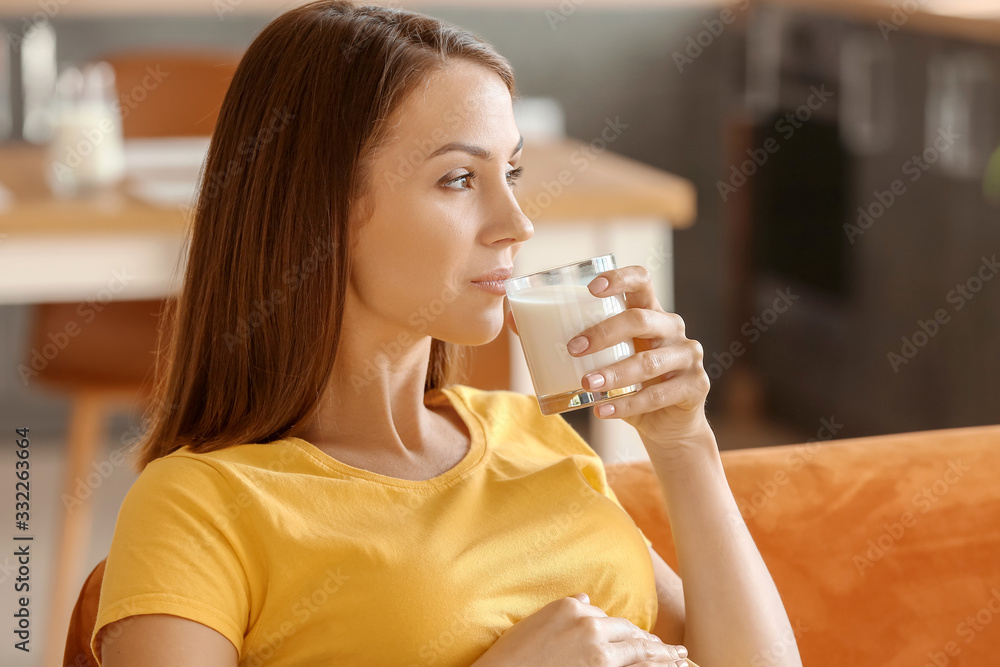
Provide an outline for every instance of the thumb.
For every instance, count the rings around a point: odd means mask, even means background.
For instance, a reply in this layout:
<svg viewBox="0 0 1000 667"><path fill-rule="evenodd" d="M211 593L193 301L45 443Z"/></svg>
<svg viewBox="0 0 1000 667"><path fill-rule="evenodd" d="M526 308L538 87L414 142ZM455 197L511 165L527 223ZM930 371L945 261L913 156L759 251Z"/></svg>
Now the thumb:
<svg viewBox="0 0 1000 667"><path fill-rule="evenodd" d="M589 596L585 593L579 593L573 596L573 597L586 604L589 604L590 602Z"/></svg>

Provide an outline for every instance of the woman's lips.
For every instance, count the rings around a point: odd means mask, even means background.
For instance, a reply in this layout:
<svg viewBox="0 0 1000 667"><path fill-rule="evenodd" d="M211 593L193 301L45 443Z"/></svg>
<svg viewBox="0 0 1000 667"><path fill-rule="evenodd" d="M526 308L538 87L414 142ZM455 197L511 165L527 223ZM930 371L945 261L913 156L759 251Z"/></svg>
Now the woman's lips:
<svg viewBox="0 0 1000 667"><path fill-rule="evenodd" d="M480 289L489 293L500 296L504 296L506 292L503 281L485 281L481 282L473 281L471 283Z"/></svg>

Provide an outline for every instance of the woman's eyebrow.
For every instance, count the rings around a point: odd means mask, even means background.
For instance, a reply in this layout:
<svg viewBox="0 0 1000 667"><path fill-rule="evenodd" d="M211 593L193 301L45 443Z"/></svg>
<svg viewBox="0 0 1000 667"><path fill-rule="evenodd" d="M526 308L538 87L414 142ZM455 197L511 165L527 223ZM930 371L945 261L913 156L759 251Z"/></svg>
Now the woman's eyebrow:
<svg viewBox="0 0 1000 667"><path fill-rule="evenodd" d="M427 160L452 151L462 151L474 156L490 161L494 159L493 154L488 150L481 147L471 145L460 142L451 142L440 147L428 156ZM523 145L523 136L520 136L518 143L511 155L511 158L520 151Z"/></svg>

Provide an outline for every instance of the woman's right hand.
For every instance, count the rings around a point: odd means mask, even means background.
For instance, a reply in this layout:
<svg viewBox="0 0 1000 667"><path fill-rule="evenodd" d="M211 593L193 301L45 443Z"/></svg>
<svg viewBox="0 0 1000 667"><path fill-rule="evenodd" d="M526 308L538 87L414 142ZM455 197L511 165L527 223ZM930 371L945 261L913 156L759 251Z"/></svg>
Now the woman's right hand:
<svg viewBox="0 0 1000 667"><path fill-rule="evenodd" d="M536 667L643 667L651 666L687 667L687 649L680 645L668 645L624 618L610 617L599 608L590 604L588 595L582 593L571 597L557 599L511 626L473 665L473 667L510 667L524 665Z"/></svg>

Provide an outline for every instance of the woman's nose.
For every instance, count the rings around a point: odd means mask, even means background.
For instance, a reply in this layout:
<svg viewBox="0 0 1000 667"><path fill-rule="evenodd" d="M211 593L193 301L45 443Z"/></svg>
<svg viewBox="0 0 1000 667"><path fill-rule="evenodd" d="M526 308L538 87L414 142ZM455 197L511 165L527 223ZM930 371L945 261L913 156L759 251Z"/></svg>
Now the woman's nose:
<svg viewBox="0 0 1000 667"><path fill-rule="evenodd" d="M521 210L519 206L518 206L516 214L517 221L515 227L517 231L515 238L517 242L522 242L526 241L532 237L534 232L533 225L530 220Z"/></svg>
<svg viewBox="0 0 1000 667"><path fill-rule="evenodd" d="M532 237L534 232L533 224L525 214L514 196L514 192L510 192L508 196L509 197L510 213L511 218L510 222L511 234L517 243L526 241Z"/></svg>
<svg viewBox="0 0 1000 667"><path fill-rule="evenodd" d="M498 191L493 193L487 205L490 211L487 227L483 229L484 233L489 235L489 244L504 242L509 244L522 243L533 237L534 229L532 222L524 213L511 188L505 183L502 194Z"/></svg>

